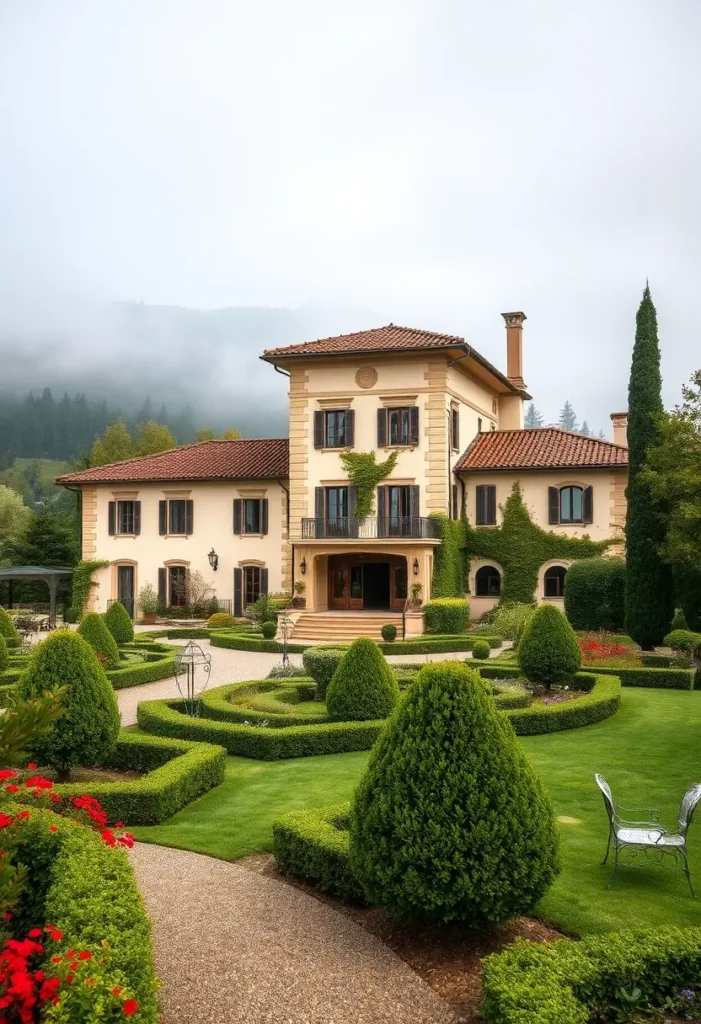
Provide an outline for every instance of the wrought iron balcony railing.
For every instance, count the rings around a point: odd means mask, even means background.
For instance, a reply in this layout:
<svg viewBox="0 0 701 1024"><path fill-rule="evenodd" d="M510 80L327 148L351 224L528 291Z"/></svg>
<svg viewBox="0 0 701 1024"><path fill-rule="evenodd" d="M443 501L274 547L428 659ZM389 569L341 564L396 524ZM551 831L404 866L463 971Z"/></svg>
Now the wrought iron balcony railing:
<svg viewBox="0 0 701 1024"><path fill-rule="evenodd" d="M343 518L302 518L302 539L347 539L406 538L440 539L439 522L435 519L428 517L347 517Z"/></svg>

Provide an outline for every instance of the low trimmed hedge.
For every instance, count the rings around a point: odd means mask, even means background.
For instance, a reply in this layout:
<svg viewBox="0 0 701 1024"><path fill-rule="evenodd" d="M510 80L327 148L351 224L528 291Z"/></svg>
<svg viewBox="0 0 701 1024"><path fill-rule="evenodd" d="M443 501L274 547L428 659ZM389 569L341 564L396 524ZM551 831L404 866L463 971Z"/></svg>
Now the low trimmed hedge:
<svg viewBox="0 0 701 1024"><path fill-rule="evenodd" d="M282 653L284 649L282 644L274 640L254 638L247 635L232 633L223 631L210 633L210 642L212 646L238 650L262 653ZM303 653L311 645L287 643L287 653Z"/></svg>
<svg viewBox="0 0 701 1024"><path fill-rule="evenodd" d="M156 1024L159 1019L157 993L158 983L154 972L151 925L126 852L108 847L97 832L70 819L58 818L49 811L33 811L27 824L21 859L28 866L30 881L28 890L34 897L30 906L20 908L20 918L33 913L33 926L49 921L63 933L61 940L46 947L46 971L52 967L48 956L65 954L69 950L90 949L94 954L90 970L92 977L105 979L112 986L124 987L138 1003L138 1020L144 1024ZM107 945L106 964L99 956L102 941ZM97 1005L90 1020L104 1019ZM59 822L58 830L51 833L46 825Z"/></svg>
<svg viewBox="0 0 701 1024"><path fill-rule="evenodd" d="M200 795L224 781L225 752L220 746L142 735L121 731L114 753L102 767L146 772L140 779L116 782L81 782L58 784L53 788L63 797L78 796L86 793L98 799L112 821L122 821L129 825L156 824L172 816L177 811Z"/></svg>
<svg viewBox="0 0 701 1024"><path fill-rule="evenodd" d="M210 720L262 726L264 722L271 728L285 728L297 725L311 725L329 720L325 710L316 716L295 715L293 710L294 704L316 693L316 685L313 679L298 678L291 686L278 679L270 679L229 684L203 692L200 697L200 702L204 716ZM287 691L298 698L290 700L290 712L283 713L271 703L269 708L251 708L236 702L232 698L244 698L258 694L277 693L281 691Z"/></svg>
<svg viewBox="0 0 701 1024"><path fill-rule="evenodd" d="M636 686L640 687L690 690L694 689L695 669L635 667L628 668L604 667L599 667L592 665L583 665L582 670L596 674L614 675L619 676L622 686Z"/></svg>
<svg viewBox="0 0 701 1024"><path fill-rule="evenodd" d="M656 1005L683 987L697 988L701 970L701 928L683 929L671 926L656 929L630 930L589 937L576 942L565 940L540 943L520 940L501 953L488 956L483 962L483 1018L490 1024L589 1024L595 1006L605 1011L620 1005L621 990L640 989L641 1000Z"/></svg>
<svg viewBox="0 0 701 1024"><path fill-rule="evenodd" d="M431 634L444 634L453 632L457 633L467 629L470 621L470 605L468 599L460 598L442 597L444 598L434 598L424 603L422 609L423 622L426 633Z"/></svg>
<svg viewBox="0 0 701 1024"><path fill-rule="evenodd" d="M380 643L378 648L387 655L470 652L477 641L485 639L494 650L500 648L503 642L501 636L487 636L475 634L448 634L443 636L439 635L426 635L415 639ZM226 631L219 631L211 633L210 640L212 646L263 653L282 653L283 645L276 641L266 640ZM326 644L322 645L290 642L287 646L288 653L302 653L310 649L343 649L343 645Z"/></svg>
<svg viewBox="0 0 701 1024"><path fill-rule="evenodd" d="M577 728L593 724L612 716L620 708L621 682L616 676L598 676L589 693L573 700L547 706L539 704L532 704L526 708L505 711L517 735L527 735L540 734ZM579 673L576 678L579 685L586 682L586 673Z"/></svg>
<svg viewBox="0 0 701 1024"><path fill-rule="evenodd" d="M528 691L521 687L507 684L503 685L499 685L493 684L490 689L498 710L505 711L520 708L526 708L530 706L531 696Z"/></svg>
<svg viewBox="0 0 701 1024"><path fill-rule="evenodd" d="M208 639L210 636L210 630L203 627L173 627L150 631L147 633L136 634L135 640L142 637L148 636L154 639L164 638L171 639Z"/></svg>
<svg viewBox="0 0 701 1024"><path fill-rule="evenodd" d="M144 662L132 664L116 669L108 670L106 674L115 690L132 686L136 686L174 676L175 649L167 655L157 652L144 651Z"/></svg>
<svg viewBox="0 0 701 1024"><path fill-rule="evenodd" d="M349 864L349 839L348 824L350 804L341 804L324 807L289 812L273 824L273 846L277 866L284 873L313 881L319 888L341 898L361 902L363 898L362 888L351 872Z"/></svg>
<svg viewBox="0 0 701 1024"><path fill-rule="evenodd" d="M138 725L147 733L221 745L229 754L264 760L273 760L371 749L385 721L357 722L332 722L320 724L290 726L286 728L268 728L199 717L190 717L178 710L184 707L183 699L140 702L137 711ZM228 687L216 688L223 691Z"/></svg>

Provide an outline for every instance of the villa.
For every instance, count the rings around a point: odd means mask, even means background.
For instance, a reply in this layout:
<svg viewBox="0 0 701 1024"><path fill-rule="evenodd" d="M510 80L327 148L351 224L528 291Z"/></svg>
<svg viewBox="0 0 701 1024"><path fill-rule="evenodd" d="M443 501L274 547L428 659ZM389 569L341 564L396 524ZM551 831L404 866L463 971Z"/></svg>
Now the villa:
<svg viewBox="0 0 701 1024"><path fill-rule="evenodd" d="M523 312L506 313L506 374L499 370L462 338L394 325L265 351L261 358L289 378L289 439L214 440L61 476L56 482L82 491L82 558L110 563L96 571L90 606L101 612L118 599L133 613L139 588L149 582L168 606L181 602L187 572L199 571L213 587L221 607L238 616L263 593L293 592L295 583L304 582L305 609L294 614L294 637L357 635L360 621L371 635L406 609L412 584L420 584L423 601L431 597L435 551L441 541L440 516L466 517L475 529L499 526L503 503L516 481L534 523L564 536L622 540L626 513L627 413L613 413L613 443L552 428L524 429L524 403L530 399L523 376ZM473 618L499 601L503 568L493 561L472 558L468 581ZM386 475L375 484L370 513L356 514L359 497L358 479L343 466L345 453L373 453L378 465L389 460ZM534 599L561 601L566 558L542 564ZM421 615L410 616L412 633L421 631Z"/></svg>

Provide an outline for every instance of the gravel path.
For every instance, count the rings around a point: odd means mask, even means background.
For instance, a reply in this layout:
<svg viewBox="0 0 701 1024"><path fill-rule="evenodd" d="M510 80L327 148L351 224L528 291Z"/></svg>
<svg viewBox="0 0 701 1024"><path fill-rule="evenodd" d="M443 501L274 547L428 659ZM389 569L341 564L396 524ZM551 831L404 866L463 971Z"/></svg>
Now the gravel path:
<svg viewBox="0 0 701 1024"><path fill-rule="evenodd" d="M448 1024L456 1019L448 1005L385 945L346 916L297 889L237 865L192 853L148 844L136 844L130 855L154 928L156 971L162 981L163 1024L352 1024Z"/></svg>

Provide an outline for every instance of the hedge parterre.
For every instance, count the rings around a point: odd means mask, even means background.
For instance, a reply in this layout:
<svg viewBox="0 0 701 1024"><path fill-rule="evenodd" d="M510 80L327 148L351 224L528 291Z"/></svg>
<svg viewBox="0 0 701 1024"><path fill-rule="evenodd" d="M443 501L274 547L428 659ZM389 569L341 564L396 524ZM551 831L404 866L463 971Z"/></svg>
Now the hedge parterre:
<svg viewBox="0 0 701 1024"><path fill-rule="evenodd" d="M378 645L382 653L391 655L467 652L471 651L477 641L486 641L493 650L502 647L502 638L498 636L486 636L479 634L456 634L454 635L427 635L403 641L385 642ZM282 653L284 647L279 642L221 630L210 635L211 646L263 653ZM303 653L314 645L293 642L287 645L287 653ZM333 649L340 649L340 645L336 645Z"/></svg>

